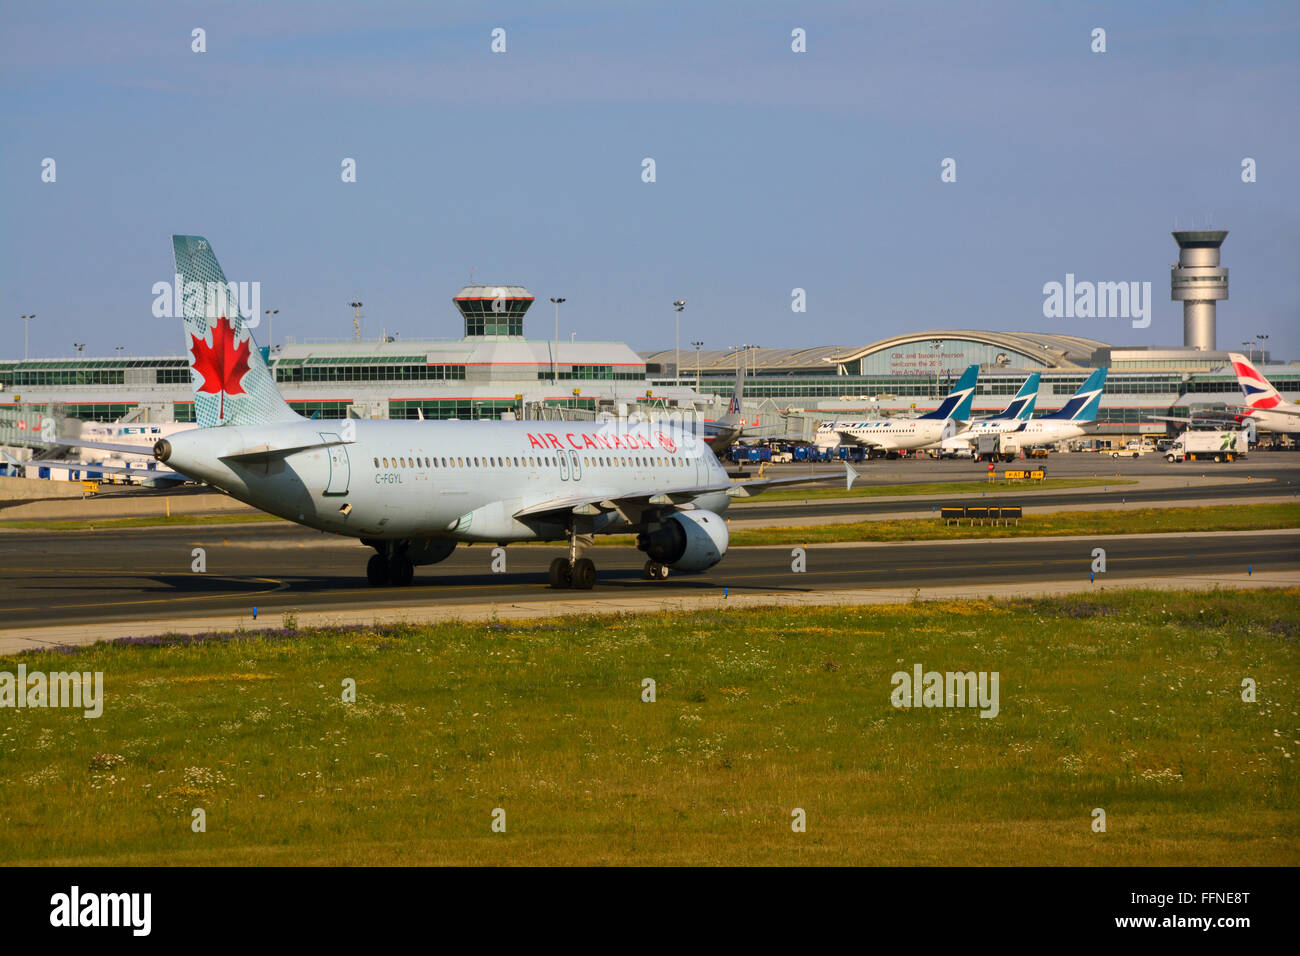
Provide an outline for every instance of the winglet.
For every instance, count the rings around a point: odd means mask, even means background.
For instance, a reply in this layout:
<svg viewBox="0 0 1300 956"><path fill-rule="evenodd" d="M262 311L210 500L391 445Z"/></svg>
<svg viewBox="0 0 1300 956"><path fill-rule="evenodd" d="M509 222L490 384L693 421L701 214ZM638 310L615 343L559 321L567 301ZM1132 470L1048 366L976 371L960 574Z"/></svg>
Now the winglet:
<svg viewBox="0 0 1300 956"><path fill-rule="evenodd" d="M861 475L854 469L853 469L849 462L845 460L846 476L846 490L851 490L854 482Z"/></svg>

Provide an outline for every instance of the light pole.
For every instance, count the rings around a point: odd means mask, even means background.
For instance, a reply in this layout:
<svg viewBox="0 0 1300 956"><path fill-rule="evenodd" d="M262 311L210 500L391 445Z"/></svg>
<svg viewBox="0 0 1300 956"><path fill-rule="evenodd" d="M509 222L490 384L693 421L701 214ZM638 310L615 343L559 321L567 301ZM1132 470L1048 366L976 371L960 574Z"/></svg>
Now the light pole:
<svg viewBox="0 0 1300 956"><path fill-rule="evenodd" d="M566 301L566 297L551 297L550 300L554 305L555 326L554 343L552 354L553 378L553 384L558 383L558 365L557 361L558 347L558 309L560 304Z"/></svg>
<svg viewBox="0 0 1300 956"><path fill-rule="evenodd" d="M79 356L81 355L85 347L85 343L74 343L74 347Z"/></svg>
<svg viewBox="0 0 1300 956"><path fill-rule="evenodd" d="M701 350L704 343L701 341L692 341L692 345L695 349L697 353L696 360L696 392L698 393L700 389L700 374Z"/></svg>
<svg viewBox="0 0 1300 956"><path fill-rule="evenodd" d="M267 341L268 353L273 350L273 317L280 310L268 310L264 311L268 319L268 336Z"/></svg>
<svg viewBox="0 0 1300 956"><path fill-rule="evenodd" d="M686 304L686 300L675 300L673 304L676 314L675 353L675 371L676 385L680 387L680 314Z"/></svg>
<svg viewBox="0 0 1300 956"><path fill-rule="evenodd" d="M1265 350L1265 344L1269 336L1266 334L1258 334L1254 337L1259 340L1260 344L1259 346L1260 350L1259 362L1264 365L1263 358Z"/></svg>
<svg viewBox="0 0 1300 956"><path fill-rule="evenodd" d="M28 360L29 354L28 344L29 340L28 332L30 325L30 320L35 318L36 314L23 314L21 317L24 322L24 360Z"/></svg>
<svg viewBox="0 0 1300 956"><path fill-rule="evenodd" d="M361 338L361 334L359 318L359 311L363 304L360 300L352 301L348 304L354 309L354 341L360 342Z"/></svg>
<svg viewBox="0 0 1300 956"><path fill-rule="evenodd" d="M942 340L931 340L931 344L936 356L936 367L935 371L936 377L936 389L935 398L940 396L941 386L942 356L940 350L942 346Z"/></svg>
<svg viewBox="0 0 1300 956"><path fill-rule="evenodd" d="M115 350L118 354L119 358L121 353L125 347L120 345L115 346Z"/></svg>

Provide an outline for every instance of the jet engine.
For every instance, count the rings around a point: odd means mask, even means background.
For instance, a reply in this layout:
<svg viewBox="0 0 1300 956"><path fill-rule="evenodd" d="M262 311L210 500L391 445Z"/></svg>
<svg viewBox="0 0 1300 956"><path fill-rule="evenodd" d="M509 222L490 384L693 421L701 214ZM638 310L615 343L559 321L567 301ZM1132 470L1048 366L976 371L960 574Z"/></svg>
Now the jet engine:
<svg viewBox="0 0 1300 956"><path fill-rule="evenodd" d="M703 571L720 562L729 545L729 534L726 524L720 515L706 510L693 510L673 513L660 521L651 523L637 537L637 547L652 560L677 570L688 571Z"/></svg>

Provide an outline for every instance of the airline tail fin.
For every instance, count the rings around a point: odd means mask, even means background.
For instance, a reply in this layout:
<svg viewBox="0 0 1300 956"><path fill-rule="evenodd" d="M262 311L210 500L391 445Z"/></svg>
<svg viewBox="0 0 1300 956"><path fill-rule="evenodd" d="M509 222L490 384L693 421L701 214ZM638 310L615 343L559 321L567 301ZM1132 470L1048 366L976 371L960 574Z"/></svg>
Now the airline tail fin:
<svg viewBox="0 0 1300 956"><path fill-rule="evenodd" d="M977 381L979 364L972 364L966 368L956 385L935 411L919 416L920 419L933 420L957 419L962 420L969 420L971 416L971 408Z"/></svg>
<svg viewBox="0 0 1300 956"><path fill-rule="evenodd" d="M1274 408L1283 402L1276 388L1262 375L1246 357L1234 352L1229 354L1246 406L1256 410L1266 410Z"/></svg>
<svg viewBox="0 0 1300 956"><path fill-rule="evenodd" d="M257 325L256 305L247 316L240 315L241 288L227 281L206 239L201 237L173 235L177 287L172 298L183 318L195 397L195 421L200 428L229 424L261 424L298 419L281 395L252 336L247 320Z"/></svg>
<svg viewBox="0 0 1300 956"><path fill-rule="evenodd" d="M1105 366L1094 371L1078 390L1060 410L1043 417L1054 420L1066 420L1078 422L1088 422L1096 420L1108 370Z"/></svg>
<svg viewBox="0 0 1300 956"><path fill-rule="evenodd" d="M737 370L736 379L732 397L724 415L717 420L717 424L728 425L744 425L742 405L745 372L742 364Z"/></svg>
<svg viewBox="0 0 1300 956"><path fill-rule="evenodd" d="M994 417L1005 420L1012 419L1025 421L1031 419L1038 395L1041 376L1040 372L1034 372L1027 379L1006 409Z"/></svg>

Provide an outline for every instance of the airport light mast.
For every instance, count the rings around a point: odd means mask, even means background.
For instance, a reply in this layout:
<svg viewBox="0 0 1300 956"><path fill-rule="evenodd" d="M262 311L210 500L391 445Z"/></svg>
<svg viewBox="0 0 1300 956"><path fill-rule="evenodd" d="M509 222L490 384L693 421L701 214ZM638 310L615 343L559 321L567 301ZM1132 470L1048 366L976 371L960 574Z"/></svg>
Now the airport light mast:
<svg viewBox="0 0 1300 956"><path fill-rule="evenodd" d="M26 361L29 357L29 334L30 320L35 318L36 314L24 314L20 316L24 323L24 360Z"/></svg>
<svg viewBox="0 0 1300 956"><path fill-rule="evenodd" d="M680 387L680 314L686 304L686 300L675 300L673 304L676 314L675 353L675 373L676 385Z"/></svg>
<svg viewBox="0 0 1300 956"><path fill-rule="evenodd" d="M692 345L695 349L697 353L696 362L696 392L698 393L700 389L700 374L701 352L703 341L692 341Z"/></svg>
<svg viewBox="0 0 1300 956"><path fill-rule="evenodd" d="M564 303L567 299L564 297L551 297L550 301L554 304L555 326L554 344L552 355L553 385L558 383L558 366L557 362L558 348L558 316L559 304Z"/></svg>
<svg viewBox="0 0 1300 956"><path fill-rule="evenodd" d="M264 311L268 319L268 334L267 339L268 355L274 351L273 344L273 316L278 313L279 309L273 310L268 309Z"/></svg>

